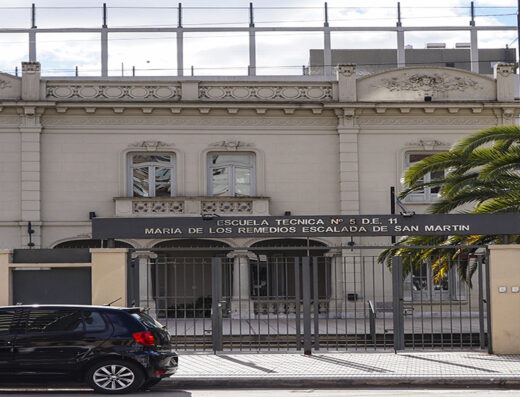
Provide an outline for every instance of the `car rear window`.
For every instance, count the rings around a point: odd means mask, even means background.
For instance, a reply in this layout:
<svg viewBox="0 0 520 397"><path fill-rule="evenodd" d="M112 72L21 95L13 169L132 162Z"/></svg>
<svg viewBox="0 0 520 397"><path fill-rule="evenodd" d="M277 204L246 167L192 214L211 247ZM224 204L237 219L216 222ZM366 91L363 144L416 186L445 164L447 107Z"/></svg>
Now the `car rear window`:
<svg viewBox="0 0 520 397"><path fill-rule="evenodd" d="M143 312L138 312L140 313L131 313L132 316L137 319L145 326L150 329L163 329L163 325L161 324L152 317L147 314Z"/></svg>
<svg viewBox="0 0 520 397"><path fill-rule="evenodd" d="M38 309L33 309L29 311L25 333L61 332L66 332L83 331L84 329L83 323L80 311L74 310Z"/></svg>
<svg viewBox="0 0 520 397"><path fill-rule="evenodd" d="M14 333L13 329L15 321L14 321L16 314L16 310L4 310L0 311L0 335L6 335Z"/></svg>

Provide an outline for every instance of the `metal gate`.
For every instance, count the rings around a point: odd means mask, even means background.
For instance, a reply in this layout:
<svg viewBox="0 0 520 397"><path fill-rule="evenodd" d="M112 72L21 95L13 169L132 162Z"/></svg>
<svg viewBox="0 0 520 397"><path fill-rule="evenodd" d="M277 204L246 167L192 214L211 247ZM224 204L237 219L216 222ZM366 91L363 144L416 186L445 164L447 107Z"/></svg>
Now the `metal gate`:
<svg viewBox="0 0 520 397"><path fill-rule="evenodd" d="M267 257L263 255L207 257L159 257L152 259L133 259L130 269L130 301L145 308L169 329L176 349L191 351L303 351L309 355L313 350L440 349L446 350L485 349L490 339L488 257L485 248L480 255L461 256L446 263L446 271L440 274L431 270L438 264L438 258L428 257L410 271L403 271L403 257L393 257L391 268L378 260L377 255L362 255L349 247L321 255Z"/></svg>

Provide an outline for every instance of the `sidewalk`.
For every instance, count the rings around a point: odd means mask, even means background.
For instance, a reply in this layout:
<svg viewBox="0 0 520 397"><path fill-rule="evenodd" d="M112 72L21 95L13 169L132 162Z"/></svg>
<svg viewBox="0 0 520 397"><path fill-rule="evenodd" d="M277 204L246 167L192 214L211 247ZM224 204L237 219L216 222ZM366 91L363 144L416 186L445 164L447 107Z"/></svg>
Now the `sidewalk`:
<svg viewBox="0 0 520 397"><path fill-rule="evenodd" d="M222 387L336 387L370 385L378 386L405 385L437 386L446 385L456 386L497 385L520 386L520 355L496 356L480 352L402 352L397 354L385 352L375 353L318 353L308 356L297 353L268 353L256 354L252 353L230 354L184 354L180 356L178 373L162 382L162 387L186 388L215 386Z"/></svg>

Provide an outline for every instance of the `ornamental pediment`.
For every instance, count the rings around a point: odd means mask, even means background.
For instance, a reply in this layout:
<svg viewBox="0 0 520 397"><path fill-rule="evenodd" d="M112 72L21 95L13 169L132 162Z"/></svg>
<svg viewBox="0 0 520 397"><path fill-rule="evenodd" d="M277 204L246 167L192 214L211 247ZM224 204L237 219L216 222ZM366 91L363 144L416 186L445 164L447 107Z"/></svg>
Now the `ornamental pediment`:
<svg viewBox="0 0 520 397"><path fill-rule="evenodd" d="M15 77L9 74L3 73L0 72L0 100L12 100L12 99L16 100L21 98L21 78Z"/></svg>
<svg viewBox="0 0 520 397"><path fill-rule="evenodd" d="M358 101L424 101L426 97L431 97L433 101L466 100L496 100L496 81L488 77L463 70L451 68L431 67L414 67L396 69L363 77L357 81Z"/></svg>

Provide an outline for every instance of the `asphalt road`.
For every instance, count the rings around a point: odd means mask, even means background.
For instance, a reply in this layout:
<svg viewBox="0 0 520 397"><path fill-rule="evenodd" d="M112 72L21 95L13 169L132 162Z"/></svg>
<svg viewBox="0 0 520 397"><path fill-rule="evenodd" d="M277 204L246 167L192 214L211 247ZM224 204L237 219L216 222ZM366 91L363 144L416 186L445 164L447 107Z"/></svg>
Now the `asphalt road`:
<svg viewBox="0 0 520 397"><path fill-rule="evenodd" d="M495 397L507 397L520 396L520 390L495 389L474 389L470 388L458 389L434 389L412 388L366 388L344 389L283 389L219 389L177 390L167 389L163 387L157 387L152 390L134 394L130 396L163 397L262 397L268 396L273 397L364 397L387 396L440 397ZM34 396L46 396L73 397L95 395L92 391L85 389L37 389L25 389L9 390L0 386L0 395L5 396L15 396L19 397Z"/></svg>

